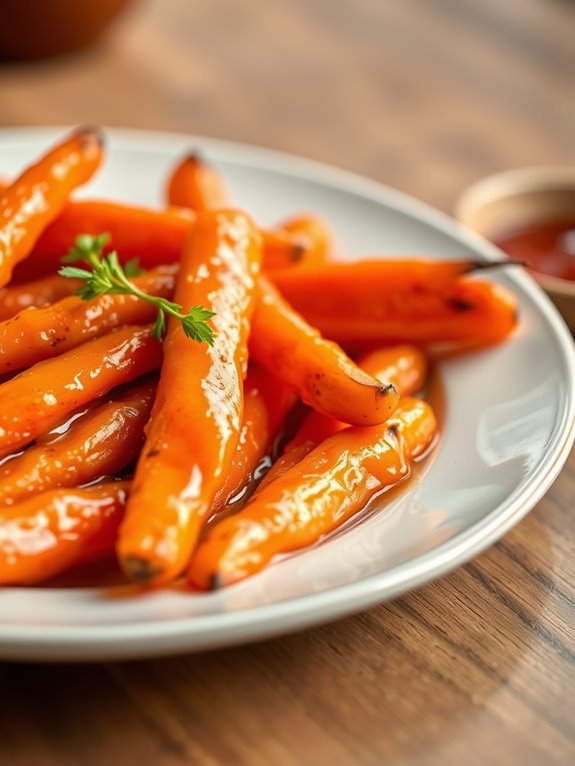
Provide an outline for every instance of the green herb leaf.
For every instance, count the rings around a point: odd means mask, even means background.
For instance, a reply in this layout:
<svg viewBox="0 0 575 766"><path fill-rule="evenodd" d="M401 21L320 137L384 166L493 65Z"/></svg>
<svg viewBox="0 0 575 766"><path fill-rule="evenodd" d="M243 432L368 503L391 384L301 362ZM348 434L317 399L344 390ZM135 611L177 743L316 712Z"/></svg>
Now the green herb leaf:
<svg viewBox="0 0 575 766"><path fill-rule="evenodd" d="M194 306L186 314L182 313L182 306L167 299L147 294L128 279L141 274L138 258L129 260L122 268L117 252L113 251L103 257L103 250L109 239L109 234L94 235L81 235L77 237L73 248L61 259L64 264L83 260L92 270L69 266L62 267L58 273L65 277L84 280L84 284L76 292L82 299L88 301L105 294L128 294L147 301L156 306L158 314L152 329L153 337L161 341L165 335L168 315L179 320L187 337L198 342L204 342L211 346L214 341L214 333L208 322L215 314L201 306Z"/></svg>
<svg viewBox="0 0 575 766"><path fill-rule="evenodd" d="M126 262L124 266L124 272L127 277L136 277L142 274L143 271L140 266L139 258L135 257Z"/></svg>

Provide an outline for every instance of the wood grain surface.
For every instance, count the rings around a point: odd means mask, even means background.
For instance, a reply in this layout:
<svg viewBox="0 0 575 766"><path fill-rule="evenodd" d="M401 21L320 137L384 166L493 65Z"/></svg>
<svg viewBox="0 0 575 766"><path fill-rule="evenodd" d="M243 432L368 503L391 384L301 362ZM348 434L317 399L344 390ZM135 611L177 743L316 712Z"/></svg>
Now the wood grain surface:
<svg viewBox="0 0 575 766"><path fill-rule="evenodd" d="M575 463L573 454L555 484L533 512L499 543L470 564L404 598L334 624L251 646L159 661L72 666L0 665L0 765L11 766L242 764L368 764L501 766L575 763ZM0 125L98 123L191 132L239 140L295 152L371 176L449 211L458 193L472 180L495 170L531 164L575 164L575 3L559 0L279 0L272 3L174 0L152 0L136 5L98 46L72 57L0 67Z"/></svg>

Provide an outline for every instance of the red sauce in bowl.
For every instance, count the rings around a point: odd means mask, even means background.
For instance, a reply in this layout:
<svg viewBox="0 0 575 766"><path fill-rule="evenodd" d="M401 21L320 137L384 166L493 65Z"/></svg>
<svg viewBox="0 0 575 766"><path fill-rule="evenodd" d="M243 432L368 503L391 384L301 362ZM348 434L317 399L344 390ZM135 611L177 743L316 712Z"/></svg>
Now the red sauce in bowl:
<svg viewBox="0 0 575 766"><path fill-rule="evenodd" d="M543 222L522 227L495 239L495 244L511 257L527 262L528 268L541 274L563 279L575 281L575 214L572 218L557 222Z"/></svg>

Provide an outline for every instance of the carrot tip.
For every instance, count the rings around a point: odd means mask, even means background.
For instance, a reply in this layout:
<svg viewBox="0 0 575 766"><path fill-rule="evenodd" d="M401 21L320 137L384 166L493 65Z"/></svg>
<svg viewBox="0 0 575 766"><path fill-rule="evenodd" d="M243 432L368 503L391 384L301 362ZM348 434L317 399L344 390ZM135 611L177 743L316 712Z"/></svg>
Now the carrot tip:
<svg viewBox="0 0 575 766"><path fill-rule="evenodd" d="M87 146L95 140L99 147L103 147L105 143L105 137L104 132L100 126L94 125L86 125L80 127L74 131L74 135L78 136L81 140L83 144Z"/></svg>
<svg viewBox="0 0 575 766"><path fill-rule="evenodd" d="M301 242L296 242L293 246L290 256L291 262L296 263L301 261L305 255L307 248L305 244Z"/></svg>
<svg viewBox="0 0 575 766"><path fill-rule="evenodd" d="M219 573L215 572L210 576L208 583L208 590L216 590L222 587L224 583Z"/></svg>
<svg viewBox="0 0 575 766"><path fill-rule="evenodd" d="M189 152L186 156L187 161L194 164L199 167L204 166L208 164L200 150L194 149Z"/></svg>
<svg viewBox="0 0 575 766"><path fill-rule="evenodd" d="M391 383L389 384L383 385L378 388L378 392L381 396L385 396L394 395L398 393L396 386Z"/></svg>
<svg viewBox="0 0 575 766"><path fill-rule="evenodd" d="M128 556L122 560L122 566L129 579L138 583L145 584L150 582L163 572L163 568L157 565L153 565L147 560L137 556Z"/></svg>

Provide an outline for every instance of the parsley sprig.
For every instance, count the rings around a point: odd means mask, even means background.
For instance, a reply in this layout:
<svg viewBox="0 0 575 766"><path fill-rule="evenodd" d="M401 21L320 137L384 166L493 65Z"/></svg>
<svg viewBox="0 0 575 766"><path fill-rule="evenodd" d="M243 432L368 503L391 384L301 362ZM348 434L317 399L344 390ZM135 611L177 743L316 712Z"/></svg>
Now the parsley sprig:
<svg viewBox="0 0 575 766"><path fill-rule="evenodd" d="M103 250L109 240L109 235L101 234L94 236L85 234L77 237L74 246L61 260L66 264L83 261L91 270L74 266L63 266L58 273L65 277L83 280L83 284L75 293L83 299L87 301L106 294L123 294L132 295L157 306L158 314L152 330L153 337L161 341L165 335L168 315L177 318L181 323L185 335L193 340L213 345L214 333L207 321L215 314L200 305L191 307L187 313L182 313L182 306L164 298L148 294L137 287L129 278L140 275L138 259L131 259L123 267L120 263L117 252L113 251L104 257Z"/></svg>

